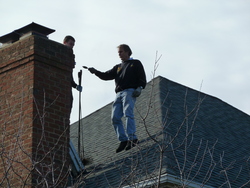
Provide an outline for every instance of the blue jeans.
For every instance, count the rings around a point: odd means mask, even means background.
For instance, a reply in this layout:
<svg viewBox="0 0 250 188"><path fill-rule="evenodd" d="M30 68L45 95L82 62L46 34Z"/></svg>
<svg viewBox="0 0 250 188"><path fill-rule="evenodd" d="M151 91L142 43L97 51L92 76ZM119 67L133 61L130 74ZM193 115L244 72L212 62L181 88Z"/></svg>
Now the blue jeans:
<svg viewBox="0 0 250 188"><path fill-rule="evenodd" d="M116 133L119 141L123 142L124 141L137 139L136 132L136 127L134 117L134 106L136 101L136 97L132 97L132 95L135 89L131 88L132 89L128 89L118 92L116 95L116 97L113 104L112 111L111 119ZM124 116L125 118L125 130L121 119Z"/></svg>

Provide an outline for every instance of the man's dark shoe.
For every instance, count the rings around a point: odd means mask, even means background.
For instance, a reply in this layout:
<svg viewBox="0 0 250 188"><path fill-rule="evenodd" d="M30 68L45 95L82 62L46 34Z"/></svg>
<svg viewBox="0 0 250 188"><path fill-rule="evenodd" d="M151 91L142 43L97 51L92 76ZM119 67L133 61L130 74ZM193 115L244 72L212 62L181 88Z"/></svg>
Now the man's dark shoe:
<svg viewBox="0 0 250 188"><path fill-rule="evenodd" d="M122 141L124 142L120 142L120 144L118 148L116 149L116 153L123 151L126 147L128 143L128 141Z"/></svg>
<svg viewBox="0 0 250 188"><path fill-rule="evenodd" d="M125 149L126 151L131 149L131 148L136 146L139 142L138 139L134 139L136 140L128 141L127 147Z"/></svg>

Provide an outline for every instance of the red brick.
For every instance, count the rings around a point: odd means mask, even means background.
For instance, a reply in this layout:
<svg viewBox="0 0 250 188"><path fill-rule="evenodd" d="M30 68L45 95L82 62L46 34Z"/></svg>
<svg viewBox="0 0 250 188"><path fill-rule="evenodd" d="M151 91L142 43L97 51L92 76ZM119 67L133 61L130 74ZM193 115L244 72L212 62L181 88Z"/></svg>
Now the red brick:
<svg viewBox="0 0 250 188"><path fill-rule="evenodd" d="M71 94L70 78L72 70L73 58L72 51L63 45L53 41L35 36L30 36L3 48L0 48L0 100L1 104L0 111L0 131L5 130L5 133L0 135L2 141L4 136L4 149L8 152L13 152L15 143L18 135L19 144L24 148L18 148L12 157L26 166L20 165L13 163L15 172L10 171L11 183L16 187L20 187L21 178L28 174L26 168L32 168L32 160L37 160L37 158L29 159L23 151L26 151L29 156L36 156L42 158L52 147L59 148L55 143L63 144L66 149L66 154L68 157L69 130L64 131L70 124L65 125L65 118L69 119L70 111L69 107L70 103L69 99ZM0 161L0 180L4 175L3 167L7 163ZM30 184L33 178L38 176L32 170ZM43 146L40 145L43 130L44 131ZM49 158L45 158L43 162L48 164L51 162ZM61 159L64 152L58 153L57 159ZM41 118L44 123L44 129L42 129ZM44 152L42 148L46 149Z"/></svg>

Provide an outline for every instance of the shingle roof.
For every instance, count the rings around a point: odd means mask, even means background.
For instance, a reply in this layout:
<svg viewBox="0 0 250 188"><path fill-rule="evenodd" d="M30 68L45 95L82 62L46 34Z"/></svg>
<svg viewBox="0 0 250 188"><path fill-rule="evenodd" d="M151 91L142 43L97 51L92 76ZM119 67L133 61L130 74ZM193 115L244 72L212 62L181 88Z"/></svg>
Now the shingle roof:
<svg viewBox="0 0 250 188"><path fill-rule="evenodd" d="M135 182L139 182L145 179L149 179L159 174L159 167L162 167L161 174L168 173L174 176L215 187L227 187L229 183L233 187L239 187L250 180L250 173L248 164L250 153L250 116L217 98L192 89L159 76L149 82L142 94L137 100L135 111L135 116L137 124L137 133L140 143L136 148L116 154L115 150L119 143L116 137L110 118L112 103L108 104L102 108L89 115L81 120L83 132L84 157L89 159L90 163L86 165L87 170L91 171L85 181L87 187L116 187L128 185ZM71 139L77 149L77 141L78 123L71 124ZM162 160L159 160L162 154Z"/></svg>

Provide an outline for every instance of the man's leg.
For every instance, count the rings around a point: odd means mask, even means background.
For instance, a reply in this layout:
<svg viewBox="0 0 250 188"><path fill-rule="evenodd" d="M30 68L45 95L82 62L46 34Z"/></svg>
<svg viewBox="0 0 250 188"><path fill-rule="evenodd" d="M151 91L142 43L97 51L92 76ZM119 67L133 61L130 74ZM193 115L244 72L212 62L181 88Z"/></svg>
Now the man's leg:
<svg viewBox="0 0 250 188"><path fill-rule="evenodd" d="M128 90L124 90L122 98L123 106L123 112L125 116L126 120L126 124L125 126L128 137L128 139L132 141L133 140L137 140L136 131L136 127L134 117L134 107L136 100L136 98L131 96L134 91L134 89L126 89Z"/></svg>
<svg viewBox="0 0 250 188"><path fill-rule="evenodd" d="M111 117L112 123L114 127L116 133L119 141L122 142L127 141L128 139L125 133L122 121L121 119L123 115L123 109L121 97L122 92L118 92L116 95L116 97L113 104Z"/></svg>

